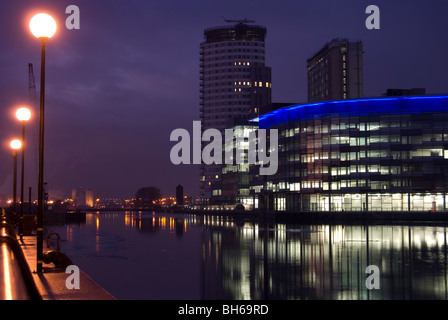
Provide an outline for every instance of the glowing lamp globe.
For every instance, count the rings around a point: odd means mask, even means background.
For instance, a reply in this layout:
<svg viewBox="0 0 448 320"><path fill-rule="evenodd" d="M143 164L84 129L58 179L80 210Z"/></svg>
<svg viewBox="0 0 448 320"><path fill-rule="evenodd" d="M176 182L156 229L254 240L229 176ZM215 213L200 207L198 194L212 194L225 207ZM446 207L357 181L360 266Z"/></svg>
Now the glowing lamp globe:
<svg viewBox="0 0 448 320"><path fill-rule="evenodd" d="M10 145L12 149L17 150L21 148L22 146L22 144L20 140L14 140L12 141L11 141Z"/></svg>
<svg viewBox="0 0 448 320"><path fill-rule="evenodd" d="M56 21L48 14L41 13L36 15L31 19L30 24L30 29L32 34L36 37L40 39L47 39L52 37L56 32L57 28Z"/></svg>
<svg viewBox="0 0 448 320"><path fill-rule="evenodd" d="M18 120L23 121L28 121L31 117L31 113L29 109L25 108L21 108L16 111L16 116Z"/></svg>

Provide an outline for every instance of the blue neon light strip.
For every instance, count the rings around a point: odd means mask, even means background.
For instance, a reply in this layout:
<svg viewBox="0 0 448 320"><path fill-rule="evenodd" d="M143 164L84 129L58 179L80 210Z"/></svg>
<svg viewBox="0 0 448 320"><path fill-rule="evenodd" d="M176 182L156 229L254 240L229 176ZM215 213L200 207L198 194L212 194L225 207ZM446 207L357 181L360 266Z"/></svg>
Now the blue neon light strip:
<svg viewBox="0 0 448 320"><path fill-rule="evenodd" d="M297 121L315 119L331 116L339 117L372 115L387 114L403 114L443 112L448 114L448 95L443 95L439 96L398 97L332 101L292 106L276 110L262 115L258 118L252 121L258 120L260 129L267 129L279 126L290 122Z"/></svg>

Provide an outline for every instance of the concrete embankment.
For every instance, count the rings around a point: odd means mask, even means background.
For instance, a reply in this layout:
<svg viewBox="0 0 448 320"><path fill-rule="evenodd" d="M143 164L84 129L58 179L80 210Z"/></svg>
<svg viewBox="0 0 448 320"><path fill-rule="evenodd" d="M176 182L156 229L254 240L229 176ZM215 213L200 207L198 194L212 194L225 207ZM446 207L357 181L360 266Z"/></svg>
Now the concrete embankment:
<svg viewBox="0 0 448 320"><path fill-rule="evenodd" d="M23 242L20 242L24 255L34 279L37 288L43 300L117 300L112 295L99 285L84 272L79 269L79 289L69 289L66 284L66 280L72 273L66 273L64 268L56 268L53 263L47 264L43 263L43 272L39 274L35 272L37 264L36 260L37 254L36 242L37 238L36 236L23 236ZM44 245L44 253L50 250Z"/></svg>

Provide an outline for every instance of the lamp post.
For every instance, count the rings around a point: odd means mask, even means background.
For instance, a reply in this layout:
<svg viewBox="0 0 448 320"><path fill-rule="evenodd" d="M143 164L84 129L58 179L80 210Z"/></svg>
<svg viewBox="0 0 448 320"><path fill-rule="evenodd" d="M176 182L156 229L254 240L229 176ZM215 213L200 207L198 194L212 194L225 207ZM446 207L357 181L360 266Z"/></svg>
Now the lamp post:
<svg viewBox="0 0 448 320"><path fill-rule="evenodd" d="M13 150L12 157L13 155L13 198L12 202L13 214L15 220L17 212L16 214L17 205L16 207L17 195L17 150L19 150L22 146L22 145L21 141L16 139L11 141L10 146Z"/></svg>
<svg viewBox="0 0 448 320"><path fill-rule="evenodd" d="M55 20L47 14L41 13L33 17L30 22L30 29L32 34L37 38L41 40L41 71L40 94L40 109L39 142L39 158L38 181L38 208L37 231L37 273L42 273L43 241L43 196L44 198L43 189L44 152L44 112L45 90L45 47L46 41L54 35L57 28Z"/></svg>
<svg viewBox="0 0 448 320"><path fill-rule="evenodd" d="M21 187L20 202L21 200L20 209L19 219L18 232L21 240L23 240L23 224L24 202L24 174L25 152L25 124L31 117L31 113L29 109L22 107L16 111L16 116L18 120L22 122L22 141L23 147L22 145L21 166Z"/></svg>

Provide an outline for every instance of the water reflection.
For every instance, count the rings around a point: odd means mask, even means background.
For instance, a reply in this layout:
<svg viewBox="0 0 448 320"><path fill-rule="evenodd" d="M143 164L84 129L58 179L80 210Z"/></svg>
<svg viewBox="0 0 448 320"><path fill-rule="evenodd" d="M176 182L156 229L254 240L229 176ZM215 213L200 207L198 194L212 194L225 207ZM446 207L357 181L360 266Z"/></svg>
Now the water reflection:
<svg viewBox="0 0 448 320"><path fill-rule="evenodd" d="M446 231L445 227L373 226L296 226L278 225L271 227L261 227L258 223L245 223L237 228L213 227L204 232L202 241L203 299L355 299L447 299L447 274ZM380 271L380 290L368 290L366 286L367 273L365 268L370 265L377 265Z"/></svg>
<svg viewBox="0 0 448 320"><path fill-rule="evenodd" d="M86 226L95 228L98 238L108 218L118 227L113 230L125 240L124 232L137 232L145 237L141 244L142 248L153 247L169 240L168 236L177 239L171 246L186 246L181 250L188 250L200 258L192 260L178 254L170 260L160 262L159 268L172 264L199 271L199 287L197 296L202 299L347 299L355 300L376 299L386 300L397 299L447 299L447 257L446 228L441 226L366 226L269 224L253 221L220 216L164 215L153 213L103 213L87 215ZM366 268L370 265L377 265L380 271L380 290L370 290L366 289ZM96 252L101 251L101 242L97 239ZM197 241L185 240L186 235L194 236ZM147 265L146 270L156 271L154 265ZM73 230L67 233L67 240L72 239ZM135 281L142 281L142 275L136 274Z"/></svg>

